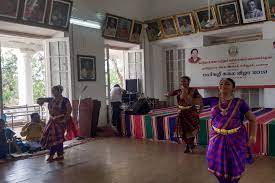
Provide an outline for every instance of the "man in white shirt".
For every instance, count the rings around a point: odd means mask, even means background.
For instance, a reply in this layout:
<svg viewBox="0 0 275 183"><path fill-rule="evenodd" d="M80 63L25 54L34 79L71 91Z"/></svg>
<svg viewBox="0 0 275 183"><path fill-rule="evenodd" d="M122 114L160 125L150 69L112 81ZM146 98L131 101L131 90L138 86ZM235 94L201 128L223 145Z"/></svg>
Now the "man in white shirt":
<svg viewBox="0 0 275 183"><path fill-rule="evenodd" d="M124 90L117 84L111 89L110 96L110 100L112 108L112 123L115 127L116 126L118 133L119 136L122 136L121 121L120 115L122 100L122 93Z"/></svg>

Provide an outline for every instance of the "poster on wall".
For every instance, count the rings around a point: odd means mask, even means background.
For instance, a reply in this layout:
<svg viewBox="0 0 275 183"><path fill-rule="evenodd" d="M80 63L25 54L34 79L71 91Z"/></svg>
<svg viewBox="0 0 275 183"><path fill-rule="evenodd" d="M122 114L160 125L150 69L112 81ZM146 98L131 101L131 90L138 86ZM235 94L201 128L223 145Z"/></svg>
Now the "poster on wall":
<svg viewBox="0 0 275 183"><path fill-rule="evenodd" d="M71 1L63 0L52 0L50 11L49 24L50 25L57 27L63 28L67 29L69 25L71 10L72 6L72 2Z"/></svg>
<svg viewBox="0 0 275 183"><path fill-rule="evenodd" d="M44 23L45 21L45 17L47 6L48 1L46 0L25 0L24 8L23 13L23 19L24 21L28 21L36 23Z"/></svg>
<svg viewBox="0 0 275 183"><path fill-rule="evenodd" d="M192 80L191 85L195 87L201 88L216 87L221 78L233 78L236 82L237 86L242 87L275 87L275 40L258 40L255 41L221 45L215 46L186 49L186 66L186 75L190 76Z"/></svg>
<svg viewBox="0 0 275 183"><path fill-rule="evenodd" d="M132 26L132 20L124 18L119 18L116 32L116 38L123 41L127 41L129 40Z"/></svg>
<svg viewBox="0 0 275 183"><path fill-rule="evenodd" d="M200 31L206 31L213 30L219 27L218 26L215 10L213 6L211 6L210 11L211 9L210 13L208 8L203 8L195 11L195 16L197 23L198 26ZM210 14L210 18L209 16Z"/></svg>
<svg viewBox="0 0 275 183"><path fill-rule="evenodd" d="M275 0L266 0L266 4L267 8L266 6L268 17L269 19L274 21L275 19Z"/></svg>
<svg viewBox="0 0 275 183"><path fill-rule="evenodd" d="M96 81L96 58L95 56L81 55L77 55L78 69L78 81Z"/></svg>
<svg viewBox="0 0 275 183"><path fill-rule="evenodd" d="M192 14L193 13L184 13L186 14L177 15L176 18L176 22L179 32L179 34L183 35L187 35L195 32L196 31L195 28L193 19Z"/></svg>
<svg viewBox="0 0 275 183"><path fill-rule="evenodd" d="M0 17L16 19L18 18L18 14L19 10L20 0L0 0Z"/></svg>
<svg viewBox="0 0 275 183"><path fill-rule="evenodd" d="M243 21L243 23L252 23L266 20L265 9L264 4L264 0L239 0L240 4L240 8Z"/></svg>
<svg viewBox="0 0 275 183"><path fill-rule="evenodd" d="M166 17L161 19L161 25L164 35L166 38L171 37L177 36L178 33L177 32L176 26L175 22L174 17L170 16L172 17Z"/></svg>
<svg viewBox="0 0 275 183"><path fill-rule="evenodd" d="M220 4L217 4L216 7L218 14L218 18L220 22L220 26L227 26L238 25L240 24L240 20L239 15L238 5L236 1L234 1L232 2Z"/></svg>
<svg viewBox="0 0 275 183"><path fill-rule="evenodd" d="M117 28L118 22L118 17L113 16L111 15L107 15L106 18L105 22L105 26L103 30L103 36L108 37L112 37L113 39L116 35Z"/></svg>
<svg viewBox="0 0 275 183"><path fill-rule="evenodd" d="M132 29L130 39L130 41L136 43L140 43L141 34L143 29L143 24L141 22L135 21L134 22L132 26Z"/></svg>
<svg viewBox="0 0 275 183"><path fill-rule="evenodd" d="M147 28L146 27L147 36L149 41L155 41L161 39L163 36L158 20L154 20L146 22Z"/></svg>

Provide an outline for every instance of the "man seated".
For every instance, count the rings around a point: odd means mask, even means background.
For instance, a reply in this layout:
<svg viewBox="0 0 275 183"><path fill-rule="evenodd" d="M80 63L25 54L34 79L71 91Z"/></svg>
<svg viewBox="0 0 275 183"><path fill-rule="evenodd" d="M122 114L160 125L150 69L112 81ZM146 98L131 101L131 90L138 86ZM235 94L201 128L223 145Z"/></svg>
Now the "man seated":
<svg viewBox="0 0 275 183"><path fill-rule="evenodd" d="M26 137L27 144L30 146L30 151L35 151L41 148L40 141L40 140L42 136L43 131L44 123L42 123L40 119L40 115L37 113L32 113L31 116L31 122L26 124L22 129L20 133L20 134L22 137Z"/></svg>
<svg viewBox="0 0 275 183"><path fill-rule="evenodd" d="M0 119L0 159L6 158L6 157L9 153L13 153L15 151L14 148L13 143L14 145L14 137L15 133L11 130L5 126L5 121L2 119ZM9 146L10 143L10 148Z"/></svg>

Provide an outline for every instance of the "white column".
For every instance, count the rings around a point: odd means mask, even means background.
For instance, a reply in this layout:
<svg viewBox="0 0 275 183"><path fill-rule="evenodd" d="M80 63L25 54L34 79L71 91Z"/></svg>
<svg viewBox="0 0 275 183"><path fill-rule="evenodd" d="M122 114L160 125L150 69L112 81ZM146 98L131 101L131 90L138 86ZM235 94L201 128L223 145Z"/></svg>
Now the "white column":
<svg viewBox="0 0 275 183"><path fill-rule="evenodd" d="M20 53L18 56L17 62L18 70L18 81L19 101L19 105L33 105L33 89L32 70L32 63L31 65L32 57L34 52L32 51L21 49L20 48Z"/></svg>

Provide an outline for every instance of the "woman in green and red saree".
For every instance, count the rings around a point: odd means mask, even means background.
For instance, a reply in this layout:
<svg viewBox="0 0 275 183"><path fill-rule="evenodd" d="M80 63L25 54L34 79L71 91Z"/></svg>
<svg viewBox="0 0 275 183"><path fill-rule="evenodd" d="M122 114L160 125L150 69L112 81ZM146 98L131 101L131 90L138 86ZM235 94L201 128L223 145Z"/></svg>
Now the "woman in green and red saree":
<svg viewBox="0 0 275 183"><path fill-rule="evenodd" d="M186 148L185 153L191 153L195 146L194 141L194 140L199 131L199 113L201 108L200 104L202 103L202 99L200 94L199 94L198 90L190 87L189 86L191 79L187 76L182 76L180 80L180 89L173 91L169 92L166 96L177 96L178 108L178 112L175 130L175 136L179 139L183 139L186 144Z"/></svg>
<svg viewBox="0 0 275 183"><path fill-rule="evenodd" d="M203 101L204 105L211 106L211 114L212 112L211 122L212 128L210 128L209 141L207 153L208 166L208 170L216 176L220 183L238 183L241 176L245 169L245 163L253 163L250 147L256 140L256 119L254 115L250 110L246 102L240 98L234 97L235 83L231 78L221 79L219 86L219 97L214 97L204 98ZM243 123L245 117L250 123L250 136L249 138L245 127Z"/></svg>
<svg viewBox="0 0 275 183"><path fill-rule="evenodd" d="M50 117L50 118L43 132L43 137L42 135L41 143L42 147L49 149L49 156L47 160L48 161L58 160L62 160L64 159L63 152L64 154L63 147L63 143L65 139L64 136L65 131L68 123L72 120L71 116L72 108L69 99L62 96L63 88L63 87L59 85L52 88L52 92L53 98L40 98L36 101L39 105L43 105L44 102L48 102L48 106ZM57 153L57 157L55 160L54 157L55 153Z"/></svg>

